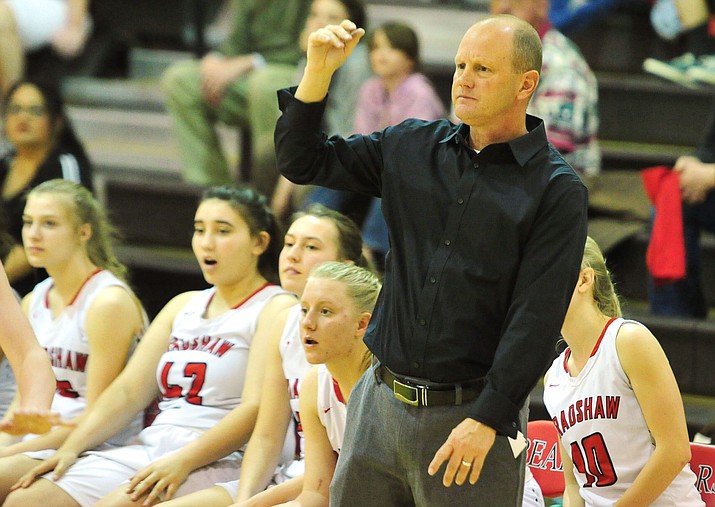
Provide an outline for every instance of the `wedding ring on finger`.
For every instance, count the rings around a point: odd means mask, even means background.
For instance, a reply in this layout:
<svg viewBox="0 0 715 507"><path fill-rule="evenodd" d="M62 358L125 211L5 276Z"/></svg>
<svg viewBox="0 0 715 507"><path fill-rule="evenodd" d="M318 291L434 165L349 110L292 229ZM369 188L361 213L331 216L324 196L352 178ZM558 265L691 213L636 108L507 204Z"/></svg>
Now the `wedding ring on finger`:
<svg viewBox="0 0 715 507"><path fill-rule="evenodd" d="M472 464L472 463L473 462L469 461L462 460L461 465L467 467L471 468Z"/></svg>

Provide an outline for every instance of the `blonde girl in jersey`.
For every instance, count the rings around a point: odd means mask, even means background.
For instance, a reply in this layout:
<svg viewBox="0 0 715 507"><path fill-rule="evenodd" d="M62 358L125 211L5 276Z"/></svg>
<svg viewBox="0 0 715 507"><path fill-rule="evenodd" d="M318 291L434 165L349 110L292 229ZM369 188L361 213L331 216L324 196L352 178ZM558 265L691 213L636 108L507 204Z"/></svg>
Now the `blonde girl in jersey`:
<svg viewBox="0 0 715 507"><path fill-rule="evenodd" d="M587 238L580 274L562 328L562 335L568 347L552 364L545 381L544 402L561 437L561 448L566 486L564 506L616 506L621 507L670 506L687 507L704 505L694 485L695 477L688 465L690 454L688 436L681 395L666 356L655 337L642 324L622 318L620 306L601 251L593 239Z"/></svg>
<svg viewBox="0 0 715 507"><path fill-rule="evenodd" d="M101 206L86 188L76 183L57 179L40 184L29 193L23 215L23 240L25 252L31 266L46 269L50 277L41 282L23 300L23 308L41 345L48 351L57 381L51 410L76 423L81 421L107 387L121 371L147 324L147 318L141 305L124 280L125 268L114 256L111 245L112 230ZM0 449L0 498L5 498L13 484L63 443L71 431L70 427L62 427L40 437L28 436L20 442ZM139 432L141 420L128 421L127 430L109 443L118 446Z"/></svg>
<svg viewBox="0 0 715 507"><path fill-rule="evenodd" d="M241 447L248 441L258 413L266 354L272 333L283 330L277 319L282 310L295 304L296 298L272 283L282 240L275 220L263 197L251 190L217 186L205 192L195 214L192 247L210 289L177 295L158 313L123 373L109 387L54 456L24 475L6 501L5 506L129 506L150 505L236 477L240 469ZM81 454L118 431L161 393L160 414L139 434L137 443L106 451Z"/></svg>
<svg viewBox="0 0 715 507"><path fill-rule="evenodd" d="M370 365L372 357L363 340L381 285L376 276L364 268L343 263L328 262L320 265L311 272L301 299L301 335L307 361L315 366L304 378L300 393L300 408L305 437L305 475L269 489L245 502L235 504L244 507L266 507L280 504L285 507L308 506L328 507L330 485L343 439L348 400L354 385Z"/></svg>
<svg viewBox="0 0 715 507"><path fill-rule="evenodd" d="M286 326L279 340L272 344L268 354L262 399L257 422L242 463L240 480L222 484L166 503L166 507L226 507L237 501L246 500L264 490L270 482L280 483L303 473L301 420L298 410L298 394L303 376L312 368L305 358L300 337L300 304L286 310ZM282 287L300 297L312 268L327 261L336 261L365 266L366 260L362 254L362 238L357 225L344 215L319 205L313 205L305 211L296 214L284 238L284 245L279 258L279 273ZM283 445L284 436L292 423L297 441L289 437L287 446ZM289 456L281 458L281 450L289 448ZM274 472L280 460L282 465L279 473Z"/></svg>

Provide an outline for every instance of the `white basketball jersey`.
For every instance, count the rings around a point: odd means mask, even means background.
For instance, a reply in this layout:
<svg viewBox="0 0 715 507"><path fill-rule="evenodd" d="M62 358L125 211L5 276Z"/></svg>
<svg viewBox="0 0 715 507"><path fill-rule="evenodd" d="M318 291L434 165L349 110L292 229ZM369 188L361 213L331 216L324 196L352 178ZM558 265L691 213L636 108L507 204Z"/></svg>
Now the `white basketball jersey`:
<svg viewBox="0 0 715 507"><path fill-rule="evenodd" d="M90 355L89 343L85 327L87 312L99 292L108 287L119 286L130 292L126 284L108 270L98 270L80 288L74 300L55 318L49 306L49 293L55 281L50 277L37 284L33 289L28 318L40 344L48 353L57 381L57 390L53 399L51 410L60 414L66 419L78 416L86 407L87 374L86 368ZM118 445L123 443L141 430L142 418L140 414L124 431L112 438L109 442ZM148 324L148 317L144 314L144 326L140 333L135 337L129 351L130 355Z"/></svg>
<svg viewBox="0 0 715 507"><path fill-rule="evenodd" d="M347 408L346 403L337 382L333 378L325 365L321 363L318 367L317 397L318 413L321 422L325 428L329 440L334 451L340 454L345 430Z"/></svg>
<svg viewBox="0 0 715 507"><path fill-rule="evenodd" d="M574 473L586 505L596 507L613 505L632 484L653 453L655 447L636 396L618 358L616 347L616 337L621 326L625 321L619 318L609 321L584 368L577 376L571 377L566 366L571 349L567 349L552 363L544 391L544 403L561 437L561 442L574 463ZM676 478L651 506L704 506L694 484L697 479L687 464Z"/></svg>
<svg viewBox="0 0 715 507"><path fill-rule="evenodd" d="M204 290L191 299L175 317L168 349L162 356L157 367L156 377L163 397L159 404L160 412L151 426L166 424L206 430L212 427L234 408L240 404L251 342L256 331L258 318L265 306L273 296L286 292L276 285L267 284L238 306L212 318L205 318L206 310L215 293L214 287Z"/></svg>
<svg viewBox="0 0 715 507"><path fill-rule="evenodd" d="M297 305L290 310L279 345L284 375L288 383L290 402L293 418L292 429L295 433L296 448L294 457L301 460L304 456L303 433L299 411L299 392L302 379L306 373L310 370L311 366L306 360L300 335L301 306Z"/></svg>

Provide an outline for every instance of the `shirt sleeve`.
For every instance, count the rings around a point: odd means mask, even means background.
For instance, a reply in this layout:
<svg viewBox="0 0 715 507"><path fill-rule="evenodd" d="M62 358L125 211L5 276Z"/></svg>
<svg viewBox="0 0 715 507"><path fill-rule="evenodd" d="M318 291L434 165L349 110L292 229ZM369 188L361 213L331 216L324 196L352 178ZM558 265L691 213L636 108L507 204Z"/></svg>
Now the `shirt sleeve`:
<svg viewBox="0 0 715 507"><path fill-rule="evenodd" d="M339 190L346 190L376 197L380 197L382 161L380 150L382 131L368 136L355 135L345 138L338 136L327 138L321 128L326 101L315 103L304 103L294 98L295 88L279 90L278 94L279 108L283 113L276 124L275 141L278 171L290 181L299 184L315 184Z"/></svg>
<svg viewBox="0 0 715 507"><path fill-rule="evenodd" d="M524 248L511 302L492 366L488 372L486 386L472 408L471 416L497 430L499 434L515 436L518 428L518 414L526 398L551 363L555 354L555 346L579 274L587 230L587 190L574 173L562 173L552 179L543 199Z"/></svg>

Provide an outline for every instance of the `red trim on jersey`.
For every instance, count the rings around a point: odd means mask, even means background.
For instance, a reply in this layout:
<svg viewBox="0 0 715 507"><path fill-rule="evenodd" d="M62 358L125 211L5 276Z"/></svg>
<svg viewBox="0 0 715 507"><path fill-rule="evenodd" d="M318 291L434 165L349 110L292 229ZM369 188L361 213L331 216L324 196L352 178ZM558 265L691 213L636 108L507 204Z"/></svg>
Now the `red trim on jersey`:
<svg viewBox="0 0 715 507"><path fill-rule="evenodd" d="M596 353L608 328L613 321L616 320L616 317L613 317L606 323L602 331L600 336L595 345L589 357L593 357Z"/></svg>
<svg viewBox="0 0 715 507"><path fill-rule="evenodd" d="M104 270L100 268L98 268L90 274L82 283L78 289L75 294L71 299L67 306L73 305L76 300L79 296L82 290L92 277ZM45 304L46 308L50 308L49 296L50 290L54 287L54 283L47 292L45 296Z"/></svg>
<svg viewBox="0 0 715 507"><path fill-rule="evenodd" d="M338 401L345 405L346 403L343 396L338 383L335 379L331 377L333 384L333 388Z"/></svg>
<svg viewBox="0 0 715 507"><path fill-rule="evenodd" d="M243 305L254 296L269 286L273 286L277 284L266 282L265 284L258 288L237 304L230 309L233 310L237 309ZM206 305L206 310L208 310L208 307L212 301L216 293L215 291L211 296Z"/></svg>
<svg viewBox="0 0 715 507"><path fill-rule="evenodd" d="M613 317L606 323L589 357L593 357L596 353L604 337L607 330L610 325L617 317ZM567 366L567 362L570 356L571 351L569 346L565 351L563 366L565 371L569 373L568 367Z"/></svg>
<svg viewBox="0 0 715 507"><path fill-rule="evenodd" d="M257 289L243 300L231 308L233 310L237 309L247 302L249 300L258 293L270 286L274 285L276 285L271 283L267 282L265 284Z"/></svg>

